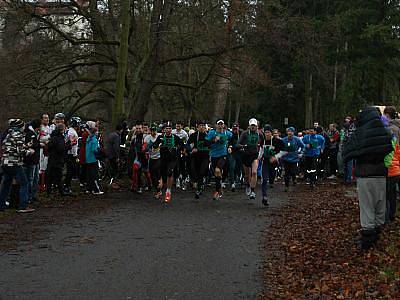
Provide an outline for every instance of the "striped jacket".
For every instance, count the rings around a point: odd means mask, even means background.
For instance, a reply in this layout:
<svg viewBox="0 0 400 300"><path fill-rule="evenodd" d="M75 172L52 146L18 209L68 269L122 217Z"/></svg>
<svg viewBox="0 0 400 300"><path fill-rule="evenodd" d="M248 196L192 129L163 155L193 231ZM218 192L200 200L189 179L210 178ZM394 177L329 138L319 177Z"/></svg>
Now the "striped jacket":
<svg viewBox="0 0 400 300"><path fill-rule="evenodd" d="M7 134L2 144L2 154L1 161L3 166L23 166L23 158L25 157L26 153L24 146L25 137L23 132L15 129L10 129Z"/></svg>

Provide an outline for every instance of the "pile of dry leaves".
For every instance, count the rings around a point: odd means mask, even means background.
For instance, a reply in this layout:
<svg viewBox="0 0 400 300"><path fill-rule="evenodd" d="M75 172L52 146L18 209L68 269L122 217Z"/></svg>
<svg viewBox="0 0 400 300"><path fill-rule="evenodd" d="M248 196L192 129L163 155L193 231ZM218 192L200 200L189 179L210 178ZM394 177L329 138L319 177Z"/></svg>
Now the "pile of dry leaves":
<svg viewBox="0 0 400 300"><path fill-rule="evenodd" d="M366 252L359 250L356 243L359 227L359 215L358 204L354 188L347 188L343 186L327 184L319 187L312 192L308 186L299 186L297 190L289 195L289 205L282 210L265 234L265 250L266 260L263 271L265 282L265 290L262 296L265 299L400 299L400 219L386 227L376 248Z"/></svg>

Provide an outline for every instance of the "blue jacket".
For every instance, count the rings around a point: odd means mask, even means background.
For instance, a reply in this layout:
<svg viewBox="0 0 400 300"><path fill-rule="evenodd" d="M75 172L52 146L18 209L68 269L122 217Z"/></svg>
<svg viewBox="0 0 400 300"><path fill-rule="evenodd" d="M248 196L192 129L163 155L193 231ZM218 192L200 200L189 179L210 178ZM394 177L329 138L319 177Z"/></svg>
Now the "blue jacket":
<svg viewBox="0 0 400 300"><path fill-rule="evenodd" d="M98 161L96 157L95 153L99 151L99 142L96 135L93 134L89 136L86 142L86 163L95 163Z"/></svg>
<svg viewBox="0 0 400 300"><path fill-rule="evenodd" d="M222 157L227 155L228 143L228 142L232 137L232 133L229 131L224 130L224 131L220 133L215 130L211 130L207 135L205 139L208 141L212 142L210 149L210 156L215 158ZM216 136L220 136L220 140L218 142L214 142L214 140Z"/></svg>
<svg viewBox="0 0 400 300"><path fill-rule="evenodd" d="M305 146L305 156L308 157L314 157L319 156L324 149L325 147L325 138L318 134L314 134L316 135L305 135L303 139L303 142Z"/></svg>
<svg viewBox="0 0 400 300"><path fill-rule="evenodd" d="M284 147L283 151L288 152L282 158L283 161L286 161L290 163L298 163L299 161L299 153L303 150L305 146L301 139L295 136L294 135L290 141L287 136L282 139L283 144L284 142Z"/></svg>

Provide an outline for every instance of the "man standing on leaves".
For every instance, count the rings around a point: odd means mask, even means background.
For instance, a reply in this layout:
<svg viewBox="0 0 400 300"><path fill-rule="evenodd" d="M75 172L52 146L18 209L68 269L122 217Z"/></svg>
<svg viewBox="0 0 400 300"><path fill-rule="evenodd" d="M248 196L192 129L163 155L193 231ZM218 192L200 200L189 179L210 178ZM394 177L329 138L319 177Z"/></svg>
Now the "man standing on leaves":
<svg viewBox="0 0 400 300"><path fill-rule="evenodd" d="M216 183L216 189L213 195L213 199L216 200L222 197L222 177L225 166L227 160L228 148L228 142L232 137L232 133L226 130L224 121L221 119L216 122L216 129L211 130L206 136L206 140L210 142L211 144L210 150L211 164L212 169L214 172Z"/></svg>
<svg viewBox="0 0 400 300"><path fill-rule="evenodd" d="M182 140L177 136L172 133L172 125L171 121L164 124L164 133L157 138L153 145L153 149L160 148L161 170L161 178L162 182L161 185L166 182L167 186L164 202L168 204L171 200L171 190L173 183L174 176L174 172L178 162L179 156L184 146Z"/></svg>
<svg viewBox="0 0 400 300"><path fill-rule="evenodd" d="M385 156L393 151L392 140L391 134L384 126L382 122L379 110L374 107L367 107L358 114L356 121L357 128L344 145L343 152L343 158L345 163L354 159L356 160L355 169L355 174L357 178L357 189L359 201L361 228L361 249L369 249L377 242L382 225L385 223L386 199L386 180L387 170L384 163Z"/></svg>
<svg viewBox="0 0 400 300"><path fill-rule="evenodd" d="M190 146L191 154L191 172L194 178L194 182L196 183L196 187L195 198L198 199L204 190L204 178L208 175L209 167L209 155L210 147L209 149L210 142L206 140L207 133L206 132L205 121L200 121L197 126L197 131L191 134L188 141L188 145Z"/></svg>
<svg viewBox="0 0 400 300"><path fill-rule="evenodd" d="M257 182L257 171L259 159L261 159L260 152L260 148L264 147L264 136L258 129L258 122L255 118L249 119L249 126L248 130L243 132L240 138L238 143L243 152L242 155L242 160L244 168L246 189L246 195L252 200L256 199L256 194L255 190Z"/></svg>

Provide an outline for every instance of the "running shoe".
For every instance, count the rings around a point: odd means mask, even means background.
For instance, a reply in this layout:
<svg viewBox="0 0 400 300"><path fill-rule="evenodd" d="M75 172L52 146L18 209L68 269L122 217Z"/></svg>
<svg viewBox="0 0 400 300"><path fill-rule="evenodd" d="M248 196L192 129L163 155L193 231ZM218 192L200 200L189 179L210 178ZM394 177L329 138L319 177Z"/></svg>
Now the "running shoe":
<svg viewBox="0 0 400 300"><path fill-rule="evenodd" d="M154 198L158 200L161 199L162 195L162 192L160 191L154 193Z"/></svg>
<svg viewBox="0 0 400 300"><path fill-rule="evenodd" d="M249 196L250 196L251 192L251 190L250 186L247 185L246 188L246 195Z"/></svg>
<svg viewBox="0 0 400 300"><path fill-rule="evenodd" d="M267 196L264 196L262 200L262 204L265 206L269 206L269 202Z"/></svg>
<svg viewBox="0 0 400 300"><path fill-rule="evenodd" d="M256 196L256 193L253 191L252 191L249 196L250 200L255 200Z"/></svg>
<svg viewBox="0 0 400 300"><path fill-rule="evenodd" d="M235 184L234 182L231 186L231 191L234 192L235 192L236 188Z"/></svg>
<svg viewBox="0 0 400 300"><path fill-rule="evenodd" d="M102 195L105 193L102 191L96 191L98 192L94 192L91 194L96 195Z"/></svg>
<svg viewBox="0 0 400 300"><path fill-rule="evenodd" d="M35 211L35 209L31 208L27 208L23 209L20 209L15 212L19 213L30 213Z"/></svg>
<svg viewBox="0 0 400 300"><path fill-rule="evenodd" d="M166 192L165 199L165 203L170 203L171 201L171 192Z"/></svg>
<svg viewBox="0 0 400 300"><path fill-rule="evenodd" d="M220 193L216 191L217 192L214 192L213 196L213 200L218 200L220 197Z"/></svg>

